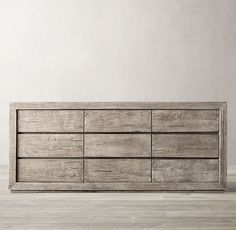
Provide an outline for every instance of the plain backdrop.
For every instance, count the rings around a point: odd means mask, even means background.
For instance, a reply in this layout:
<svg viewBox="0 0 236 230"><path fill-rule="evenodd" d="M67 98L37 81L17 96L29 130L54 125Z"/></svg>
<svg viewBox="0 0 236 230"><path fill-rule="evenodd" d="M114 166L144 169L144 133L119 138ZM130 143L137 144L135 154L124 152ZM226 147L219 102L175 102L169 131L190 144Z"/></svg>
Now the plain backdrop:
<svg viewBox="0 0 236 230"><path fill-rule="evenodd" d="M0 0L0 138L0 164L8 164L8 102L13 101L228 101L228 164L236 164L236 0L230 0L19 0Z"/></svg>

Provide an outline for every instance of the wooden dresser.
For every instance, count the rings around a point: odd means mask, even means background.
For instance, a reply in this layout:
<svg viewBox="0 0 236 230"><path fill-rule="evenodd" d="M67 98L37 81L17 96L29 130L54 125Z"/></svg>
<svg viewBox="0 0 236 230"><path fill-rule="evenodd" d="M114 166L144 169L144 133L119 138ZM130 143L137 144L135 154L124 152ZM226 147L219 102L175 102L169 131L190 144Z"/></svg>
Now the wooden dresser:
<svg viewBox="0 0 236 230"><path fill-rule="evenodd" d="M156 102L69 102L48 102L46 103L10 103L10 170L9 187L11 191L105 191L114 190L118 191L185 190L189 191L200 190L226 190L226 102L180 102L176 103Z"/></svg>

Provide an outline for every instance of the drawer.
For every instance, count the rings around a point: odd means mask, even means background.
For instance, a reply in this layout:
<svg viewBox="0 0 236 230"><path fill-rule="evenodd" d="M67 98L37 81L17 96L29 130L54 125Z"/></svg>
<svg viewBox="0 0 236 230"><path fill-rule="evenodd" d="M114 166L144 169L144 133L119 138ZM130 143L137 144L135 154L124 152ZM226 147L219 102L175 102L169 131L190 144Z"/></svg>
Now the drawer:
<svg viewBox="0 0 236 230"><path fill-rule="evenodd" d="M21 132L82 132L83 130L83 111L81 110L19 110L18 113L18 131Z"/></svg>
<svg viewBox="0 0 236 230"><path fill-rule="evenodd" d="M200 158L209 157L213 157L217 158L219 149L218 144L218 134L183 134L152 134L152 157L189 157L187 158L195 157Z"/></svg>
<svg viewBox="0 0 236 230"><path fill-rule="evenodd" d="M219 164L217 159L160 159L156 159L152 161L152 174L153 182L165 182L169 183L182 182L190 183L199 182L219 182Z"/></svg>
<svg viewBox="0 0 236 230"><path fill-rule="evenodd" d="M155 132L217 132L219 129L219 110L154 110L152 114L152 131Z"/></svg>
<svg viewBox="0 0 236 230"><path fill-rule="evenodd" d="M18 134L18 157L83 157L83 134Z"/></svg>
<svg viewBox="0 0 236 230"><path fill-rule="evenodd" d="M85 131L88 132L150 132L151 130L151 111L143 110L87 110L85 113Z"/></svg>
<svg viewBox="0 0 236 230"><path fill-rule="evenodd" d="M85 182L151 182L151 160L145 159L85 159L84 178Z"/></svg>
<svg viewBox="0 0 236 230"><path fill-rule="evenodd" d="M84 142L85 144L84 149L85 147L84 153L85 157L151 157L151 134L85 134L85 138Z"/></svg>
<svg viewBox="0 0 236 230"><path fill-rule="evenodd" d="M20 182L82 182L83 176L83 161L78 159L17 159L18 176L17 180Z"/></svg>

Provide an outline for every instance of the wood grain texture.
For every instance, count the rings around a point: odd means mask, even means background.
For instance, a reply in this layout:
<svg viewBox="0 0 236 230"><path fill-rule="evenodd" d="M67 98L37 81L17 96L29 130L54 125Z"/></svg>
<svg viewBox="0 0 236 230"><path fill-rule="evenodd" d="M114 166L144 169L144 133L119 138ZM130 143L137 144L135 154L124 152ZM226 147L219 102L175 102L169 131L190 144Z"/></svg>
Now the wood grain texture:
<svg viewBox="0 0 236 230"><path fill-rule="evenodd" d="M85 134L85 138L84 142L85 146L84 155L86 157L151 157L151 134Z"/></svg>
<svg viewBox="0 0 236 230"><path fill-rule="evenodd" d="M186 157L190 158L193 157L200 158L209 157L213 157L217 158L219 150L218 143L218 134L161 134L152 134L152 157Z"/></svg>
<svg viewBox="0 0 236 230"><path fill-rule="evenodd" d="M18 157L83 157L83 134L18 134Z"/></svg>
<svg viewBox="0 0 236 230"><path fill-rule="evenodd" d="M20 181L29 182L82 182L83 174L83 161L78 159L18 159L18 177L17 181L22 182Z"/></svg>
<svg viewBox="0 0 236 230"><path fill-rule="evenodd" d="M186 182L184 183L205 182L219 182L219 164L218 159L169 159L171 160L163 159L156 159L152 161L152 177L153 182L174 183L181 183Z"/></svg>
<svg viewBox="0 0 236 230"><path fill-rule="evenodd" d="M83 130L83 111L81 110L19 110L18 115L18 131L21 132L82 132Z"/></svg>
<svg viewBox="0 0 236 230"><path fill-rule="evenodd" d="M152 113L152 131L155 132L217 132L219 129L219 110L154 110Z"/></svg>
<svg viewBox="0 0 236 230"><path fill-rule="evenodd" d="M120 182L146 182L151 181L151 160L145 159L85 159L84 172L84 182L111 182L115 183Z"/></svg>
<svg viewBox="0 0 236 230"><path fill-rule="evenodd" d="M150 132L151 130L151 111L143 110L92 110L89 110L85 111L85 132Z"/></svg>

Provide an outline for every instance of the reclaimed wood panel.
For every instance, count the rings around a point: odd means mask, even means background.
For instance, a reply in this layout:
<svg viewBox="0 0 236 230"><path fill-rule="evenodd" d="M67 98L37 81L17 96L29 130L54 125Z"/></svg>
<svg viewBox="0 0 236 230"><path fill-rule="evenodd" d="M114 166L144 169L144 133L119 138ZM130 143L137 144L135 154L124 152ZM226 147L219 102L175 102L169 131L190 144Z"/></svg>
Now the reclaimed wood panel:
<svg viewBox="0 0 236 230"><path fill-rule="evenodd" d="M18 157L83 157L83 134L18 134Z"/></svg>
<svg viewBox="0 0 236 230"><path fill-rule="evenodd" d="M147 110L86 110L85 113L85 131L88 132L150 132L151 130L151 111Z"/></svg>
<svg viewBox="0 0 236 230"><path fill-rule="evenodd" d="M196 157L200 158L209 157L213 157L217 158L219 154L218 134L162 134L152 134L152 156L155 157L189 157L187 158Z"/></svg>
<svg viewBox="0 0 236 230"><path fill-rule="evenodd" d="M83 111L81 110L19 110L18 113L18 131L21 132L82 132L83 130Z"/></svg>
<svg viewBox="0 0 236 230"><path fill-rule="evenodd" d="M218 159L162 159L153 159L152 162L152 182L175 183L184 183L211 182L215 182L219 181L219 164Z"/></svg>
<svg viewBox="0 0 236 230"><path fill-rule="evenodd" d="M147 182L151 181L151 159L85 159L84 172L84 182L111 182L115 183L120 182Z"/></svg>
<svg viewBox="0 0 236 230"><path fill-rule="evenodd" d="M215 132L219 131L219 110L154 110L152 113L152 131L155 132Z"/></svg>
<svg viewBox="0 0 236 230"><path fill-rule="evenodd" d="M17 177L17 181L22 182L82 182L83 176L83 160L77 159L17 159L17 166L18 172Z"/></svg>
<svg viewBox="0 0 236 230"><path fill-rule="evenodd" d="M84 147L84 153L85 157L151 157L151 134L85 134Z"/></svg>

